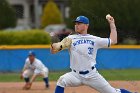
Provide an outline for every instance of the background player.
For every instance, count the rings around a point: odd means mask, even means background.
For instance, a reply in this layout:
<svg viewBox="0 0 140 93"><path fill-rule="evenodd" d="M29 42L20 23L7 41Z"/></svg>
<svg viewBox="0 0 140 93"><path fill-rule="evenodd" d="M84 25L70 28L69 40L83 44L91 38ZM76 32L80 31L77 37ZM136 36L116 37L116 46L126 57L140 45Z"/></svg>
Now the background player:
<svg viewBox="0 0 140 93"><path fill-rule="evenodd" d="M108 47L112 44L116 44L117 42L117 33L115 24L114 19L112 16L108 15L106 18L109 23L111 32L110 33L110 38L102 38L98 37L88 34L87 33L88 28L89 24L89 20L88 18L84 16L80 16L76 18L75 23L75 31L78 33L74 35L70 35L62 40L61 42L55 43L52 44L51 52L53 53L57 53L59 51L63 49L68 48L70 53L70 67L72 71L61 76L58 81L57 84L56 88L55 93L64 93L64 88L67 87L74 87L82 85L85 85L90 86L90 87L95 89L101 93L132 93L124 89L116 89L111 86L98 72L96 69L95 65L96 63L96 57L97 51L99 48Z"/></svg>
<svg viewBox="0 0 140 93"><path fill-rule="evenodd" d="M37 76L43 76L43 79L45 83L45 87L48 88L49 88L48 75L48 68L46 67L45 66L40 60L35 57L35 52L33 51L29 51L28 58L26 59L24 67L21 74L21 78L25 78L24 79L26 83L24 87L22 88L25 89L30 89L33 82Z"/></svg>

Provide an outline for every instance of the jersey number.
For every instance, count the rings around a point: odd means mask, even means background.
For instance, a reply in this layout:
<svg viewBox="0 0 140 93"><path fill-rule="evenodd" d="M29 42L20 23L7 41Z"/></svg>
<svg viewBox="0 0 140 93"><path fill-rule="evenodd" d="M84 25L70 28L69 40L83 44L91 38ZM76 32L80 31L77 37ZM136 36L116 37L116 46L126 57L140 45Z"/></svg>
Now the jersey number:
<svg viewBox="0 0 140 93"><path fill-rule="evenodd" d="M93 54L93 48L89 47L88 46L88 51L89 49L88 54L91 55Z"/></svg>

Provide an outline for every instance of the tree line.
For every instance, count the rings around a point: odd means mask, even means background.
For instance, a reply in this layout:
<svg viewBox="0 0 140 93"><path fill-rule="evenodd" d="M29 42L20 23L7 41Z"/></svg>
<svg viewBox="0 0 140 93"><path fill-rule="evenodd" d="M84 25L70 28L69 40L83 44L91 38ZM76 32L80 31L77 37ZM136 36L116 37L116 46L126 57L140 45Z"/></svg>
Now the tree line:
<svg viewBox="0 0 140 93"><path fill-rule="evenodd" d="M140 0L71 0L70 6L71 8L70 14L70 18L69 21L74 19L76 17L80 15L84 15L88 17L90 20L90 24L89 33L103 37L109 36L109 26L105 18L105 17L107 14L111 14L115 19L116 26L118 31L118 39L120 44L127 44L132 43L136 44L140 44L140 24L140 11L139 13L140 5ZM70 27L72 27L73 23L72 25L70 22L68 22ZM124 42L127 40L128 40L128 42Z"/></svg>
<svg viewBox="0 0 140 93"><path fill-rule="evenodd" d="M109 35L110 31L109 26L105 17L107 14L111 14L115 19L115 21L118 33L118 38L119 44L140 44L140 33L139 35L140 29L140 11L139 13L140 5L140 0L68 0L70 7L70 17L64 20L68 26L69 27L74 29L74 23L72 22L76 17L80 15L84 15L88 17L90 20L90 25L88 30L90 34L91 34L103 37L109 37ZM16 26L16 21L17 21L16 17L15 12L11 6L5 1L7 0L1 0L0 7L0 29L9 28L7 27L12 27ZM62 20L61 14L58 13L58 10L56 10L56 13L48 10L53 8L48 8L44 9L44 11L45 14L42 14L42 27L45 27L46 24L53 23L51 22L47 23L45 22L52 21L55 23L55 19L57 23L62 23L63 18ZM52 19L51 21L51 15L55 17L52 17L53 21ZM51 14L54 13L55 15ZM52 4L51 6L54 4L50 3ZM55 8L53 9L58 9L56 8ZM58 15L60 16L55 16ZM46 12L47 10L47 14Z"/></svg>

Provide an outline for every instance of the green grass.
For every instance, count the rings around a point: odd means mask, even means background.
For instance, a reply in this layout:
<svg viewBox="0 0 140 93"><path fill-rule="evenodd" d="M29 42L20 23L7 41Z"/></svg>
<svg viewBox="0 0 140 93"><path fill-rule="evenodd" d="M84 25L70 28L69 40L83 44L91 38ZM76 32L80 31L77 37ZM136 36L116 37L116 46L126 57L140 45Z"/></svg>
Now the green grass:
<svg viewBox="0 0 140 93"><path fill-rule="evenodd" d="M20 73L0 73L0 82L21 82L24 81L20 79ZM59 77L65 73L67 72L50 72L49 75L49 80L53 81L57 81L55 80L59 79ZM35 80L37 81L41 81L42 79L42 77L39 77Z"/></svg>
<svg viewBox="0 0 140 93"><path fill-rule="evenodd" d="M99 70L99 73L104 76L107 80L140 80L140 69L125 69L123 70Z"/></svg>
<svg viewBox="0 0 140 93"><path fill-rule="evenodd" d="M140 80L140 69L129 69L125 70L99 70L99 73L108 80ZM24 80L20 80L20 74L18 73L0 73L0 82L20 82ZM64 72L62 71L58 72L60 71L56 72L50 72L49 75L49 80L53 81L57 81L59 77L65 73L67 72L65 70ZM40 77L39 77L35 80L40 81L43 79Z"/></svg>

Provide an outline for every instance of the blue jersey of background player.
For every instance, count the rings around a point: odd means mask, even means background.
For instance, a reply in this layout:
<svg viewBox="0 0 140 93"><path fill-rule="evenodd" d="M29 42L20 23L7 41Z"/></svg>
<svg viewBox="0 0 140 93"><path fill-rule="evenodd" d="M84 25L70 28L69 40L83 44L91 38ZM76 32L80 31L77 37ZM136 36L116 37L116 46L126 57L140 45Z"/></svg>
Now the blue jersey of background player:
<svg viewBox="0 0 140 93"><path fill-rule="evenodd" d="M117 42L117 33L115 24L114 19L112 16L108 15L106 18L110 26L110 30L111 30L109 38L102 38L88 34L87 35L87 31L89 26L89 20L88 18L84 16L80 16L76 18L75 23L75 31L79 34L70 35L60 42L52 44L51 51L53 53L55 53L65 48L66 46L69 50L70 56L70 67L72 71L65 74L59 78L56 88L55 93L64 93L64 88L67 87L74 87L82 85L86 85L97 90L98 92L103 93L132 93L124 89L117 89L112 87L98 72L95 66L96 62L96 57L97 51L99 48L108 47L112 44L116 44Z"/></svg>

